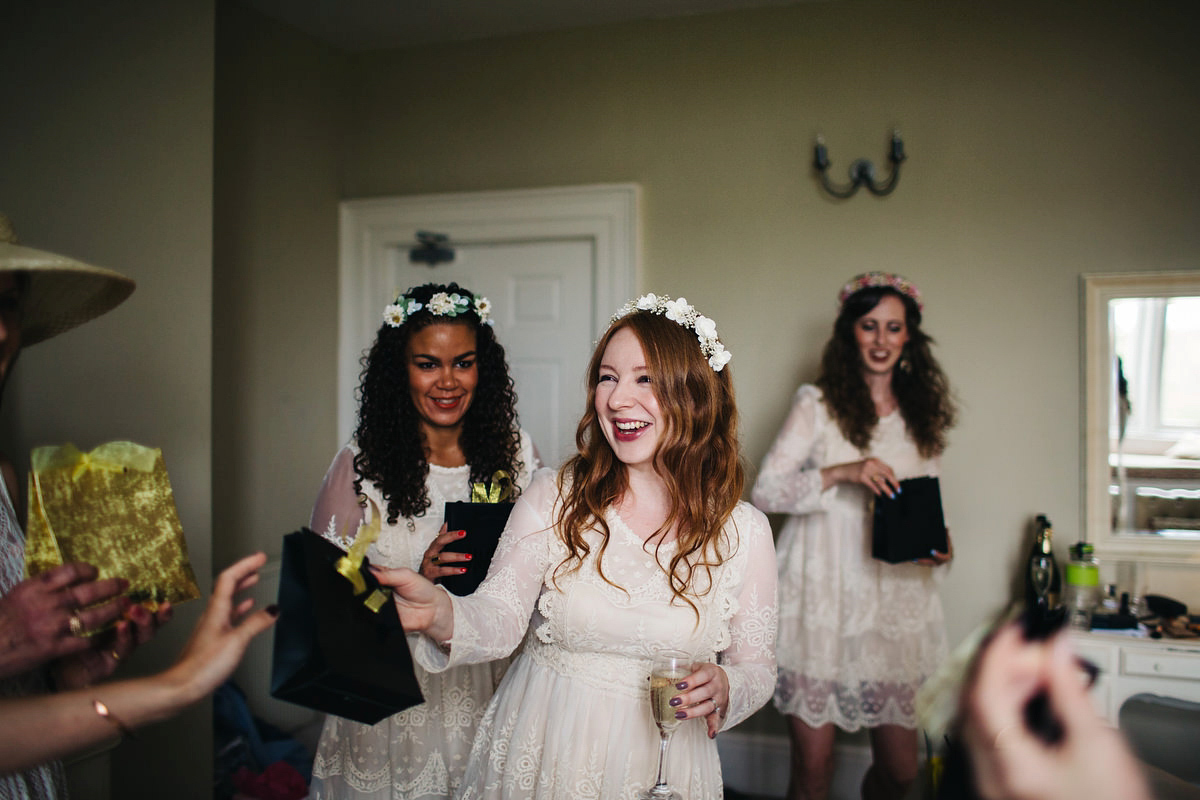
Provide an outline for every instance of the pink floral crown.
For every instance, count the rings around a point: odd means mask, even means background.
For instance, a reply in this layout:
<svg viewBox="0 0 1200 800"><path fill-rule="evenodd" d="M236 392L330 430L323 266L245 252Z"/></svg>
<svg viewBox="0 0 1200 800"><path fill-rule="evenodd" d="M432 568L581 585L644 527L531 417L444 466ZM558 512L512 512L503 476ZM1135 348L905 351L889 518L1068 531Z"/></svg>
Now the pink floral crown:
<svg viewBox="0 0 1200 800"><path fill-rule="evenodd" d="M883 287L892 289L912 299L920 310L924 310L921 294L916 285L902 276L891 273L876 271L871 271L856 276L839 291L839 303L844 304L849 297L857 292L868 288Z"/></svg>

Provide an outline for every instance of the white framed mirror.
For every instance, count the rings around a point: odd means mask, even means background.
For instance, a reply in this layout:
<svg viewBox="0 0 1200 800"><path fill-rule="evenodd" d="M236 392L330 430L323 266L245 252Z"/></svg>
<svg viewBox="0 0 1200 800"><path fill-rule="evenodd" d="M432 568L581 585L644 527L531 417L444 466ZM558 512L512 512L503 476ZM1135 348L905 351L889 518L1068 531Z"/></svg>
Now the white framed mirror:
<svg viewBox="0 0 1200 800"><path fill-rule="evenodd" d="M1099 553L1124 559L1200 563L1200 271L1161 273L1090 274L1082 276L1084 331L1084 385L1085 518L1088 539Z"/></svg>

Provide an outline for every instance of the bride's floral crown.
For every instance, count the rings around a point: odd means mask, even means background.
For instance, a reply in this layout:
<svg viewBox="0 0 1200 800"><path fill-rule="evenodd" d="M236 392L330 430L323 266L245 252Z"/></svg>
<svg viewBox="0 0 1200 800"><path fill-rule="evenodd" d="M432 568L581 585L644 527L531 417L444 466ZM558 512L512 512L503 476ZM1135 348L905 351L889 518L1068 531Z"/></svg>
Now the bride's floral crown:
<svg viewBox="0 0 1200 800"><path fill-rule="evenodd" d="M494 321L491 317L491 303L486 297L464 293L437 292L433 294L426 303L422 303L413 297L410 293L398 294L393 302L384 308L383 320L389 327L400 327L408 319L421 310L425 310L434 316L457 317L462 314L474 312L481 324L494 325Z"/></svg>
<svg viewBox="0 0 1200 800"><path fill-rule="evenodd" d="M721 372L731 358L731 354L718 339L715 322L709 318L702 315L682 297L673 300L650 293L628 302L613 315L612 323L635 311L643 311L664 316L685 328L693 330L696 334L702 353L707 357L709 366L716 372Z"/></svg>
<svg viewBox="0 0 1200 800"><path fill-rule="evenodd" d="M880 287L889 288L912 299L920 310L924 310L920 291L912 282L900 275L879 271L871 271L856 276L839 291L839 304L844 304L849 297L855 293L864 289Z"/></svg>

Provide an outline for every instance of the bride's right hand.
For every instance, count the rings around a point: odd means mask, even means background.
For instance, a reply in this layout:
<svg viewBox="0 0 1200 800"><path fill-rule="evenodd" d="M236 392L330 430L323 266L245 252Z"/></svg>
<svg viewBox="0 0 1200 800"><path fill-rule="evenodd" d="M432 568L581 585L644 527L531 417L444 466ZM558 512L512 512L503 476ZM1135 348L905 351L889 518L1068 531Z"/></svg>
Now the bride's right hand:
<svg viewBox="0 0 1200 800"><path fill-rule="evenodd" d="M405 567L385 568L372 566L371 571L380 583L391 588L401 624L406 632L422 632L439 642L449 641L453 633L453 609L447 593L413 570Z"/></svg>

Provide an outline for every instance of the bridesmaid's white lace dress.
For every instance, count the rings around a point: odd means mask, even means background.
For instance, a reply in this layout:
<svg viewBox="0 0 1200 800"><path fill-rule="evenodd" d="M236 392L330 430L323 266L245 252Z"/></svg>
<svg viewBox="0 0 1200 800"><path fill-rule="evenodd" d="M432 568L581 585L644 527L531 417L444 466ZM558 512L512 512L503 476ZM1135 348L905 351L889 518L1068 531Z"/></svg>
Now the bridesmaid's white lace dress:
<svg viewBox="0 0 1200 800"><path fill-rule="evenodd" d="M763 514L741 502L724 530L725 563L713 571L708 591L696 601L699 617L686 604L671 604L666 576L651 549L612 511L605 516L612 534L602 567L612 586L597 574L594 549L580 570L554 580L553 574L566 552L552 526L558 495L554 472L541 469L515 508L484 585L471 597L453 598L455 627L448 653L427 637L418 637L417 658L430 669L504 657L524 639L524 644L489 705L481 723L458 798L518 800L627 800L654 782L659 738L649 708L648 677L651 656L657 648L678 648L723 665L730 681L730 701L726 729L747 717L769 699L775 676L774 643L776 626L775 571L771 532ZM670 749L668 778L686 798L721 798L723 785L715 741L709 739L703 719L687 721L677 729ZM667 564L674 546L664 544L657 558Z"/></svg>
<svg viewBox="0 0 1200 800"><path fill-rule="evenodd" d="M870 556L870 493L860 485L836 484L823 492L820 468L873 456L889 464L899 479L939 474L939 460L921 458L898 411L880 419L866 454L848 442L827 412L819 389L806 384L797 391L790 414L765 459L751 497L763 511L790 514L779 536L779 674L773 702L782 713L793 715L814 727L830 722L847 731L887 724L916 728L914 702L916 690L948 654L942 606L937 590L938 569L910 564L891 565Z"/></svg>
<svg viewBox="0 0 1200 800"><path fill-rule="evenodd" d="M431 675L413 664L426 702L370 726L331 715L326 717L315 758L310 794L312 800L438 800L451 797L461 780L479 719L510 661L504 658ZM364 480L362 489L384 516L380 536L367 552L371 563L389 567L402 566L419 569L423 554L443 524L445 502L469 500L469 466L449 468L430 465L426 484L431 505L423 516L411 519L401 518L393 525L386 521L386 503L376 485ZM353 487L355 447L349 446L338 452L326 476L312 514L311 529L335 540L347 529L351 538L364 518ZM527 487L533 469L539 466L531 439L522 431L520 457L525 466L515 482Z"/></svg>

